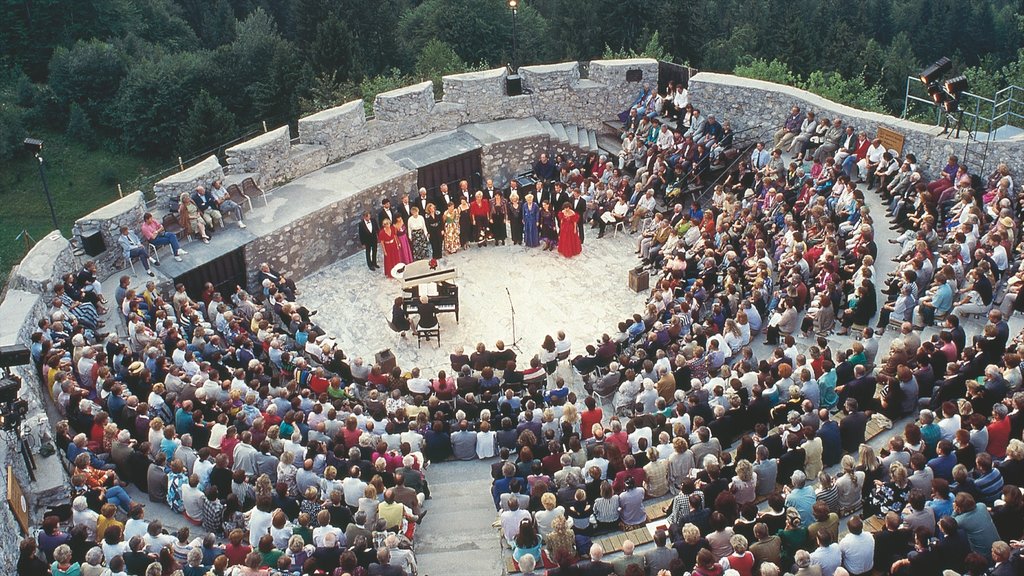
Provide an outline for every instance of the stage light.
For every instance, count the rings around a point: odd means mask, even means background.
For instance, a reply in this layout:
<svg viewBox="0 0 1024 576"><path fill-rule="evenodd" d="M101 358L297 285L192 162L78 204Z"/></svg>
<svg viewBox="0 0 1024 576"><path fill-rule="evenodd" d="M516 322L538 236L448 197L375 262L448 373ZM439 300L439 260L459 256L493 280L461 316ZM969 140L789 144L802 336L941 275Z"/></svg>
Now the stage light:
<svg viewBox="0 0 1024 576"><path fill-rule="evenodd" d="M942 104L942 106L946 113L951 114L956 113L959 109L959 103L958 99L950 98L945 100Z"/></svg>
<svg viewBox="0 0 1024 576"><path fill-rule="evenodd" d="M943 91L939 84L934 82L928 85L927 90L929 96L933 101L937 105L941 105L946 99L946 95Z"/></svg>
<svg viewBox="0 0 1024 576"><path fill-rule="evenodd" d="M960 94L968 90L968 81L965 75L961 75L945 81L945 89L949 94L955 98L958 98Z"/></svg>
<svg viewBox="0 0 1024 576"><path fill-rule="evenodd" d="M946 57L942 57L933 64L926 68L920 73L919 77L922 83L928 85L936 81L953 67L950 59Z"/></svg>
<svg viewBox="0 0 1024 576"><path fill-rule="evenodd" d="M516 10L518 6L518 0L508 0L508 5L511 9Z"/></svg>

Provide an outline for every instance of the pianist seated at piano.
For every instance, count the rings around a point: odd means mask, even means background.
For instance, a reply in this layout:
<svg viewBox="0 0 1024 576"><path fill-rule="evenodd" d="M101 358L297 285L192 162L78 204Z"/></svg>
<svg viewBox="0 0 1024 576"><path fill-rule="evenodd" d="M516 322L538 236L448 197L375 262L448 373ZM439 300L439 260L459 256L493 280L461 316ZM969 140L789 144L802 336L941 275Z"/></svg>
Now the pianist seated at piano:
<svg viewBox="0 0 1024 576"><path fill-rule="evenodd" d="M403 297L400 296L395 299L392 311L392 329L400 332L403 339L406 335L406 331L415 331L417 324L415 320L411 318L405 308Z"/></svg>
<svg viewBox="0 0 1024 576"><path fill-rule="evenodd" d="M419 317L417 329L424 329L435 328L438 326L437 313L437 309L427 296L420 296L420 302L417 310Z"/></svg>

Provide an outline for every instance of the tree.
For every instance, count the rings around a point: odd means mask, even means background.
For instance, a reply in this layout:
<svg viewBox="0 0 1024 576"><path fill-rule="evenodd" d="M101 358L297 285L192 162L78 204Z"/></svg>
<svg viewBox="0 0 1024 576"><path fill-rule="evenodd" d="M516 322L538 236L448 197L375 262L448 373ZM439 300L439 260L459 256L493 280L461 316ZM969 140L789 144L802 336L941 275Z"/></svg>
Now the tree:
<svg viewBox="0 0 1024 576"><path fill-rule="evenodd" d="M96 133L90 121L88 116L83 109L78 103L72 103L69 112L66 133L69 137L83 144L90 150L97 148L98 141Z"/></svg>
<svg viewBox="0 0 1024 576"><path fill-rule="evenodd" d="M12 157L21 148L22 142L26 135L24 120L24 113L20 108L8 103L0 102L0 159L6 160Z"/></svg>
<svg viewBox="0 0 1024 576"><path fill-rule="evenodd" d="M661 61L671 62L674 58L667 52L660 39L659 31L654 31L645 44L639 51L635 50L627 50L624 48L617 51L606 45L602 58L607 59L638 58L652 58Z"/></svg>
<svg viewBox="0 0 1024 576"><path fill-rule="evenodd" d="M178 134L178 124L188 115L194 97L217 78L211 52L197 51L180 53L163 54L137 62L132 66L119 91L117 109L122 121L124 146L130 151L159 156L170 156Z"/></svg>
<svg viewBox="0 0 1024 576"><path fill-rule="evenodd" d="M127 74L127 67L123 57L113 45L97 40L77 41L71 49L58 48L50 63L49 84L58 100L65 106L69 106L73 103L80 105L91 121L103 126L115 126L119 122L111 115L113 102L122 81Z"/></svg>
<svg viewBox="0 0 1024 576"><path fill-rule="evenodd" d="M235 116L205 89L200 91L194 101L186 119L180 126L178 134L178 152L182 155L190 155L197 154L232 138L238 133Z"/></svg>

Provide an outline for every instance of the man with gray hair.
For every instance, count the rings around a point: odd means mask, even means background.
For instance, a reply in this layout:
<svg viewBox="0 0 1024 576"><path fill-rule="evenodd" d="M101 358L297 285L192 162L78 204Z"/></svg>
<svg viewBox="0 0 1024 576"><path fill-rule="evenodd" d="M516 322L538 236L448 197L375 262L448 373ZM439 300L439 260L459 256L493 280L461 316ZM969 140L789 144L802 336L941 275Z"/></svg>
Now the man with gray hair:
<svg viewBox="0 0 1024 576"><path fill-rule="evenodd" d="M590 560L581 562L577 564L580 573L589 576L608 576L615 573L613 565L607 562L603 561L604 549L600 544L594 543L590 549Z"/></svg>
<svg viewBox="0 0 1024 576"><path fill-rule="evenodd" d="M534 571L536 567L536 560L532 554L524 554L518 562L522 576L530 576L538 574Z"/></svg>
<svg viewBox="0 0 1024 576"><path fill-rule="evenodd" d="M807 479L805 473L801 470L797 470L791 474L791 483L792 487L786 487L785 491L787 495L785 502L787 507L791 507L797 510L800 515L803 526L808 526L814 521L813 510L813 506L816 501L816 496L813 487L807 484Z"/></svg>

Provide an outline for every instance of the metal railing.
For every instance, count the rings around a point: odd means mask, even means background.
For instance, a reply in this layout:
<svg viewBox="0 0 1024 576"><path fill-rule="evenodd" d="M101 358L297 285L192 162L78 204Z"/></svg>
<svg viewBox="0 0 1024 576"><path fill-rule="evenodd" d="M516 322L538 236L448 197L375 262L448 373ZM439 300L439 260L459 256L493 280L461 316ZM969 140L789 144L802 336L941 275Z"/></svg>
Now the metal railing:
<svg viewBox="0 0 1024 576"><path fill-rule="evenodd" d="M960 112L967 121L963 123L962 128L970 128L975 134L984 133L990 140L999 128L1006 126L1024 128L1024 88L1015 85L1011 85L996 92L991 98L966 91L960 95ZM904 109L901 118L920 118L934 114L936 127L942 125L947 115L927 94L925 85L916 77L908 76L906 84ZM914 114L915 104L924 104L925 112L918 114Z"/></svg>

